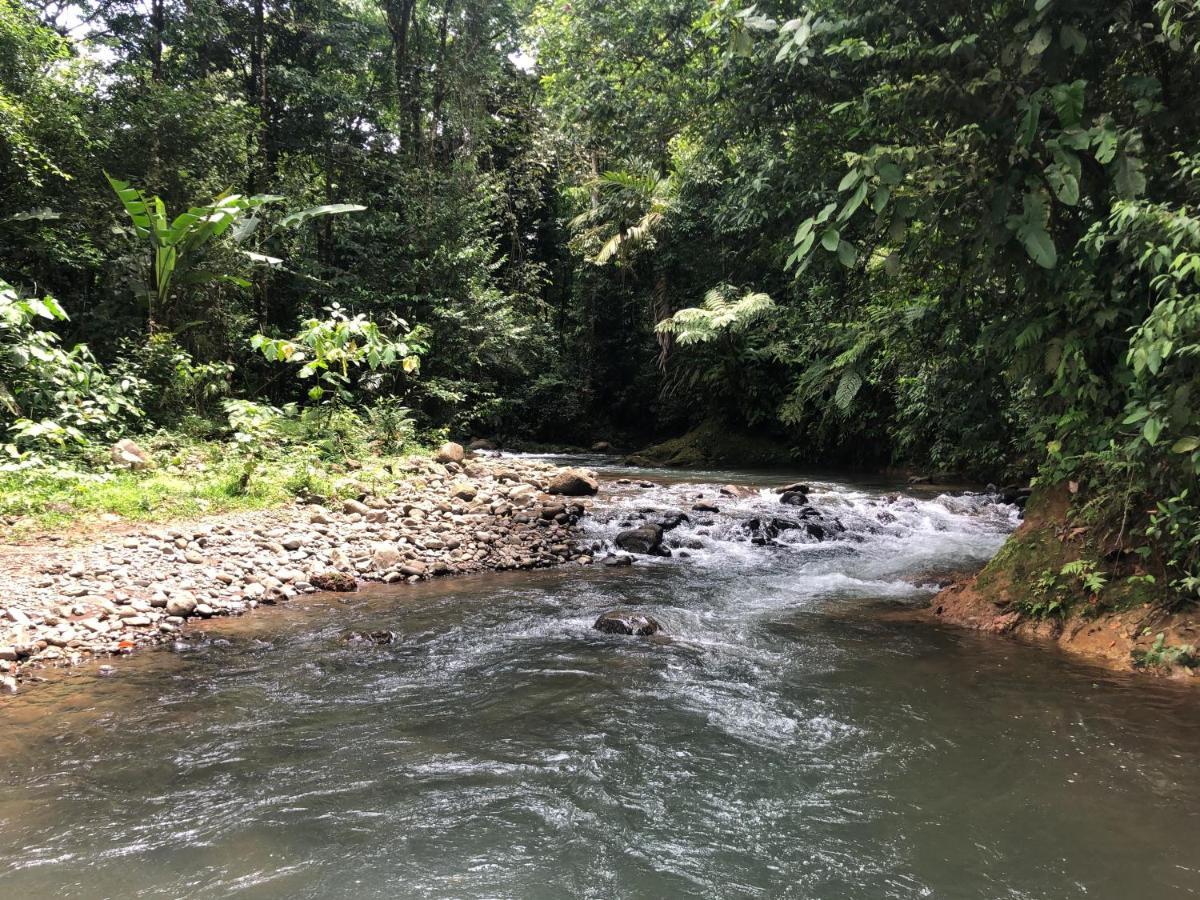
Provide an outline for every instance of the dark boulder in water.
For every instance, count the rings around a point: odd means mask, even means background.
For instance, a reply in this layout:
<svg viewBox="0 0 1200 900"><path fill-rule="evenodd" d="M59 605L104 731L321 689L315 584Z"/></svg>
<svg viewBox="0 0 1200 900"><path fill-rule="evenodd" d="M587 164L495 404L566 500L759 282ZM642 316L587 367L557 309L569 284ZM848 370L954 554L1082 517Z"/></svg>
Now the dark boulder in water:
<svg viewBox="0 0 1200 900"><path fill-rule="evenodd" d="M669 512L657 524L665 531L669 531L690 520L686 514L681 512Z"/></svg>
<svg viewBox="0 0 1200 900"><path fill-rule="evenodd" d="M796 482L775 489L775 493L780 495L794 492L797 493L806 494L810 492L810 486L805 483Z"/></svg>
<svg viewBox="0 0 1200 900"><path fill-rule="evenodd" d="M780 502L786 505L799 506L805 506L808 502L808 498L806 494L798 491L790 491L783 493L780 497Z"/></svg>
<svg viewBox="0 0 1200 900"><path fill-rule="evenodd" d="M618 547L629 552L645 555L669 555L669 551L662 547L663 535L663 529L660 525L652 524L648 524L620 532L614 541Z"/></svg>
<svg viewBox="0 0 1200 900"><path fill-rule="evenodd" d="M647 615L627 610L615 610L602 614L594 623L593 628L604 633L643 636L649 636L658 633L661 629L659 623L653 618Z"/></svg>
<svg viewBox="0 0 1200 900"><path fill-rule="evenodd" d="M602 564L609 567L625 567L632 566L633 562L633 558L628 555L614 555L610 554L602 560Z"/></svg>

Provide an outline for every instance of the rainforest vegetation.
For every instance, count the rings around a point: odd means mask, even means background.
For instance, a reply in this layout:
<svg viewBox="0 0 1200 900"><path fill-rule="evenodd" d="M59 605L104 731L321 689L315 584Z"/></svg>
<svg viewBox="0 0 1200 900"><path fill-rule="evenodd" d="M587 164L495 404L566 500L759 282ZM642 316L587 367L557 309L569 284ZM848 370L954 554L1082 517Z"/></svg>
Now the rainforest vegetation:
<svg viewBox="0 0 1200 900"><path fill-rule="evenodd" d="M1200 580L1200 8L1194 0L811 0L286 0L0 0L0 440L5 513L34 512L91 484L111 501L140 482L111 470L110 445L132 437L170 464L141 482L168 493L167 474L199 459L214 475L211 502L309 488L320 463L450 437L633 448L686 434L753 436L803 463L906 468L996 482L1066 486L1093 579L1139 579L1172 605L1195 599ZM300 474L269 459L312 463Z"/></svg>

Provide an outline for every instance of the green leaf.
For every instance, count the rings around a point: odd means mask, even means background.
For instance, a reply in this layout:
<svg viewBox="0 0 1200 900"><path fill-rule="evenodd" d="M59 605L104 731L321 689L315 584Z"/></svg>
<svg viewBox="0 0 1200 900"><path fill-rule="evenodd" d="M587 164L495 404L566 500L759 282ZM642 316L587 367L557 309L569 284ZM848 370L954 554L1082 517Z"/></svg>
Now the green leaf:
<svg viewBox="0 0 1200 900"><path fill-rule="evenodd" d="M838 204L835 202L831 202L824 207L817 215L815 221L819 224L825 223L836 209Z"/></svg>
<svg viewBox="0 0 1200 900"><path fill-rule="evenodd" d="M832 252L838 249L840 241L840 234L838 230L834 228L829 228L822 234L821 241L822 247L828 251Z"/></svg>
<svg viewBox="0 0 1200 900"><path fill-rule="evenodd" d="M1018 129L1018 146L1029 147L1035 138L1040 115L1041 104L1036 100L1030 100L1027 106Z"/></svg>
<svg viewBox="0 0 1200 900"><path fill-rule="evenodd" d="M317 206L287 214L279 222L280 227L289 228L299 227L311 219L324 216L364 211L368 208L359 204L336 203Z"/></svg>
<svg viewBox="0 0 1200 900"><path fill-rule="evenodd" d="M851 169L844 176L838 186L837 191L843 192L855 186L862 178L862 173L856 169Z"/></svg>
<svg viewBox="0 0 1200 900"><path fill-rule="evenodd" d="M1025 230L1022 236L1022 241L1028 254L1033 261L1043 268L1051 269L1055 267L1057 260L1056 249L1052 238L1043 226L1034 226Z"/></svg>
<svg viewBox="0 0 1200 900"><path fill-rule="evenodd" d="M1062 26L1060 30L1060 43L1063 48L1073 52L1077 55L1081 55L1085 51L1087 44L1087 38L1077 29L1071 25L1067 24Z"/></svg>
<svg viewBox="0 0 1200 900"><path fill-rule="evenodd" d="M1117 162L1117 167L1114 182L1118 191L1123 198L1134 199L1141 195L1146 190L1146 179L1142 171L1143 164L1140 159L1122 153Z"/></svg>
<svg viewBox="0 0 1200 900"><path fill-rule="evenodd" d="M1154 418L1148 418L1144 424L1142 433L1147 442L1152 446L1156 444L1159 436L1163 427L1163 423L1160 419Z"/></svg>
<svg viewBox="0 0 1200 900"><path fill-rule="evenodd" d="M1078 124L1084 111L1086 90L1086 80L1077 80L1070 84L1057 84L1052 87L1050 93L1055 105L1055 109L1064 128L1069 128Z"/></svg>
<svg viewBox="0 0 1200 900"><path fill-rule="evenodd" d="M838 220L843 222L848 221L861 205L865 199L868 191L868 186L866 181L862 181L855 192L850 197L841 211L838 216Z"/></svg>
<svg viewBox="0 0 1200 900"><path fill-rule="evenodd" d="M881 214L890 199L891 193L891 189L885 186L881 186L876 191L872 199L872 209L877 214Z"/></svg>
<svg viewBox="0 0 1200 900"><path fill-rule="evenodd" d="M903 179L903 175L900 169L895 163L889 162L884 162L878 166L878 175L883 184L893 186L898 185Z"/></svg>
<svg viewBox="0 0 1200 900"><path fill-rule="evenodd" d="M1171 448L1172 452L1177 453L1188 453L1200 448L1200 437L1190 436L1181 438L1174 443Z"/></svg>
<svg viewBox="0 0 1200 900"><path fill-rule="evenodd" d="M1049 25L1043 25L1034 35L1029 41L1026 46L1027 52L1032 56L1039 56L1050 46L1052 39L1052 31Z"/></svg>
<svg viewBox="0 0 1200 900"><path fill-rule="evenodd" d="M861 376L857 370L851 369L843 374L836 389L834 399L835 405L844 412L849 409L850 405L862 386L863 381Z"/></svg>
<svg viewBox="0 0 1200 900"><path fill-rule="evenodd" d="M845 268L853 268L857 259L857 252L854 245L846 241L840 241L837 247L837 253L839 261Z"/></svg>
<svg viewBox="0 0 1200 900"><path fill-rule="evenodd" d="M1080 190L1077 177L1065 164L1055 163L1047 167L1045 171L1048 182L1056 195L1063 204L1070 206L1076 206L1080 199Z"/></svg>

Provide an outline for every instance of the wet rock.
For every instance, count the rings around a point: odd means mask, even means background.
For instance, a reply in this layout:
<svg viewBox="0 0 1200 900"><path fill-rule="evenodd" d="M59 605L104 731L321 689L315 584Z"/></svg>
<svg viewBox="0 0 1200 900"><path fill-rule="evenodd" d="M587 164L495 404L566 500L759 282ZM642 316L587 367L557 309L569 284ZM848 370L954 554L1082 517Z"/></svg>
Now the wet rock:
<svg viewBox="0 0 1200 900"><path fill-rule="evenodd" d="M798 491L786 491L780 497L781 504L796 506L805 506L808 502L808 498L806 494Z"/></svg>
<svg viewBox="0 0 1200 900"><path fill-rule="evenodd" d="M727 484L718 489L721 496L737 499L746 499L758 496L758 491L751 487L744 485Z"/></svg>
<svg viewBox="0 0 1200 900"><path fill-rule="evenodd" d="M611 554L602 559L602 564L609 567L628 567L633 565L633 558L628 555L615 555Z"/></svg>
<svg viewBox="0 0 1200 900"><path fill-rule="evenodd" d="M673 530L683 523L690 521L689 517L684 513L680 512L671 512L658 521L658 525L665 531Z"/></svg>
<svg viewBox="0 0 1200 900"><path fill-rule="evenodd" d="M691 507L693 511L699 512L718 513L720 510L718 506L712 503L702 501L696 503Z"/></svg>
<svg viewBox="0 0 1200 900"><path fill-rule="evenodd" d="M356 579L345 573L334 571L313 574L309 582L317 590L332 592L353 592L357 590L357 583Z"/></svg>
<svg viewBox="0 0 1200 900"><path fill-rule="evenodd" d="M656 524L647 524L620 532L615 539L616 546L631 553L646 555L669 555L662 546L664 531L662 527Z"/></svg>
<svg viewBox="0 0 1200 900"><path fill-rule="evenodd" d="M395 633L390 631L379 630L368 632L349 632L342 638L349 644L385 646L394 643L397 637Z"/></svg>
<svg viewBox="0 0 1200 900"><path fill-rule="evenodd" d="M465 457L465 451L461 444L453 442L446 442L437 451L434 456L434 460L439 463L445 464L450 463L461 463Z"/></svg>
<svg viewBox="0 0 1200 900"><path fill-rule="evenodd" d="M796 482L775 489L775 493L780 495L793 492L805 494L812 492L808 483Z"/></svg>
<svg viewBox="0 0 1200 900"><path fill-rule="evenodd" d="M597 494L599 486L597 480L584 470L573 468L558 472L550 481L547 487L547 493L569 496L584 496Z"/></svg>
<svg viewBox="0 0 1200 900"><path fill-rule="evenodd" d="M608 453L612 452L612 445L607 441L597 441L592 445L591 450L597 453Z"/></svg>
<svg viewBox="0 0 1200 900"><path fill-rule="evenodd" d="M602 614L594 623L593 628L604 633L643 636L649 636L657 633L661 630L661 626L653 617L632 611L624 610L615 610Z"/></svg>

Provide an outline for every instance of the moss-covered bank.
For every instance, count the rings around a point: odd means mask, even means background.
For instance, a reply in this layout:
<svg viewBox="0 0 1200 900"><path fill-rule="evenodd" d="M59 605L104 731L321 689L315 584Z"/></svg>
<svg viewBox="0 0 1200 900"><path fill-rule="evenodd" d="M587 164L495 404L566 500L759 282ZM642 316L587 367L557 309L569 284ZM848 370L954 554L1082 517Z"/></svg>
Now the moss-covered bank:
<svg viewBox="0 0 1200 900"><path fill-rule="evenodd" d="M627 457L629 464L652 467L702 468L721 465L756 468L784 465L797 461L794 452L784 444L765 436L744 433L716 420L709 420L683 435L643 449Z"/></svg>
<svg viewBox="0 0 1200 900"><path fill-rule="evenodd" d="M1024 522L982 572L937 594L930 607L930 615L940 621L985 632L1053 642L1065 650L1116 668L1190 677L1200 674L1196 667L1200 644L1200 619L1193 607L1173 608L1173 598L1163 579L1145 571L1139 558L1114 538L1112 529L1080 523L1072 516L1072 494L1066 486L1037 489L1029 501Z"/></svg>

